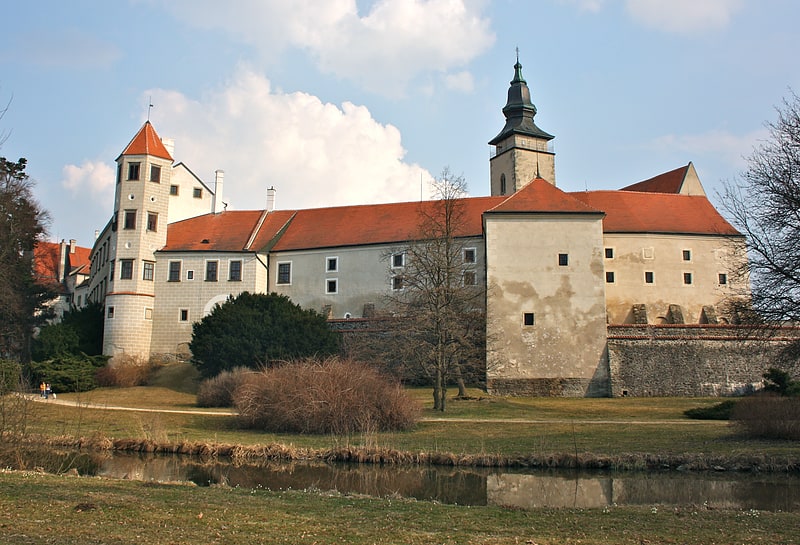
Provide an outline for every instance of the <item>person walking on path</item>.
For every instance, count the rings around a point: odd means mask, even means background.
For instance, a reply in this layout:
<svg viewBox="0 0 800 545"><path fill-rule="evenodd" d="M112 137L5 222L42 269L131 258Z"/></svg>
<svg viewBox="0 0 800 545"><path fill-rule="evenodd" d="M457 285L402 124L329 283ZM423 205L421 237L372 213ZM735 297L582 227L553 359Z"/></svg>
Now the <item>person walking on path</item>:
<svg viewBox="0 0 800 545"><path fill-rule="evenodd" d="M40 385L39 390L40 388L40 395L42 398L46 398L46 386L44 382L41 382Z"/></svg>

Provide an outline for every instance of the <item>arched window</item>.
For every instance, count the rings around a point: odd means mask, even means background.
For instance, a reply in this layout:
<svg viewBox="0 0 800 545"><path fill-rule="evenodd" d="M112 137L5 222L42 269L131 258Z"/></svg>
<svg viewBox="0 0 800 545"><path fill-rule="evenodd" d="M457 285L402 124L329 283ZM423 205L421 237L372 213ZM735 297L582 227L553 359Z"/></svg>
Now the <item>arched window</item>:
<svg viewBox="0 0 800 545"><path fill-rule="evenodd" d="M500 194L505 196L506 192L506 178L505 174L501 174L500 181Z"/></svg>

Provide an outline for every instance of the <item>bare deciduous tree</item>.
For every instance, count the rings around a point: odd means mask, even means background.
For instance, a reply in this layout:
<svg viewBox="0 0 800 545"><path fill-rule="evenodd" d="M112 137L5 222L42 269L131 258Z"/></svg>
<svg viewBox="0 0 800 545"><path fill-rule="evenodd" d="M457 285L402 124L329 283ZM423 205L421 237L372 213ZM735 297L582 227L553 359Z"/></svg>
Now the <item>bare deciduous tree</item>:
<svg viewBox="0 0 800 545"><path fill-rule="evenodd" d="M475 240L464 236L466 184L462 176L453 176L449 169L445 169L434 183L434 200L420 203L418 230L407 245L392 252L388 259L393 261L401 255L400 262L393 262L391 304L399 317L399 345L407 359L417 365L433 387L434 409L445 411L448 384L454 381L459 385L459 395L465 395L464 375L478 366L484 367L485 323L485 288L475 267Z"/></svg>

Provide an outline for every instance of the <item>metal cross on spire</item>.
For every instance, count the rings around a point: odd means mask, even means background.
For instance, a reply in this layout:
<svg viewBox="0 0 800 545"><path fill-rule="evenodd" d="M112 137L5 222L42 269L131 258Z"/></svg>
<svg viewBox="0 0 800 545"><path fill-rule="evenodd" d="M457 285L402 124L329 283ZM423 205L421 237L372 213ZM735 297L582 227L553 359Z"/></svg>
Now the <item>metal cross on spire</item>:
<svg viewBox="0 0 800 545"><path fill-rule="evenodd" d="M148 123L150 119L150 114L151 110L154 106L152 103L152 96L150 96L148 104L149 104L148 107L147 119Z"/></svg>

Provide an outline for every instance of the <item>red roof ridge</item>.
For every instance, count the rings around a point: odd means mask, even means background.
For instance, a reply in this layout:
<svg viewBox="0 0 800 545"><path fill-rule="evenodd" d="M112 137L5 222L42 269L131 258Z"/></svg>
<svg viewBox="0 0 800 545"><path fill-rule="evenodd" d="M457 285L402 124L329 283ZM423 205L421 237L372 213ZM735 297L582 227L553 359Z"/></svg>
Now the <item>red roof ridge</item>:
<svg viewBox="0 0 800 545"><path fill-rule="evenodd" d="M148 119L141 128L128 144L120 156L133 155L149 155L173 161L173 159Z"/></svg>
<svg viewBox="0 0 800 545"><path fill-rule="evenodd" d="M603 212L576 198L569 193L563 191L542 178L536 178L496 206L488 210L487 213L500 212L525 212L603 214Z"/></svg>

